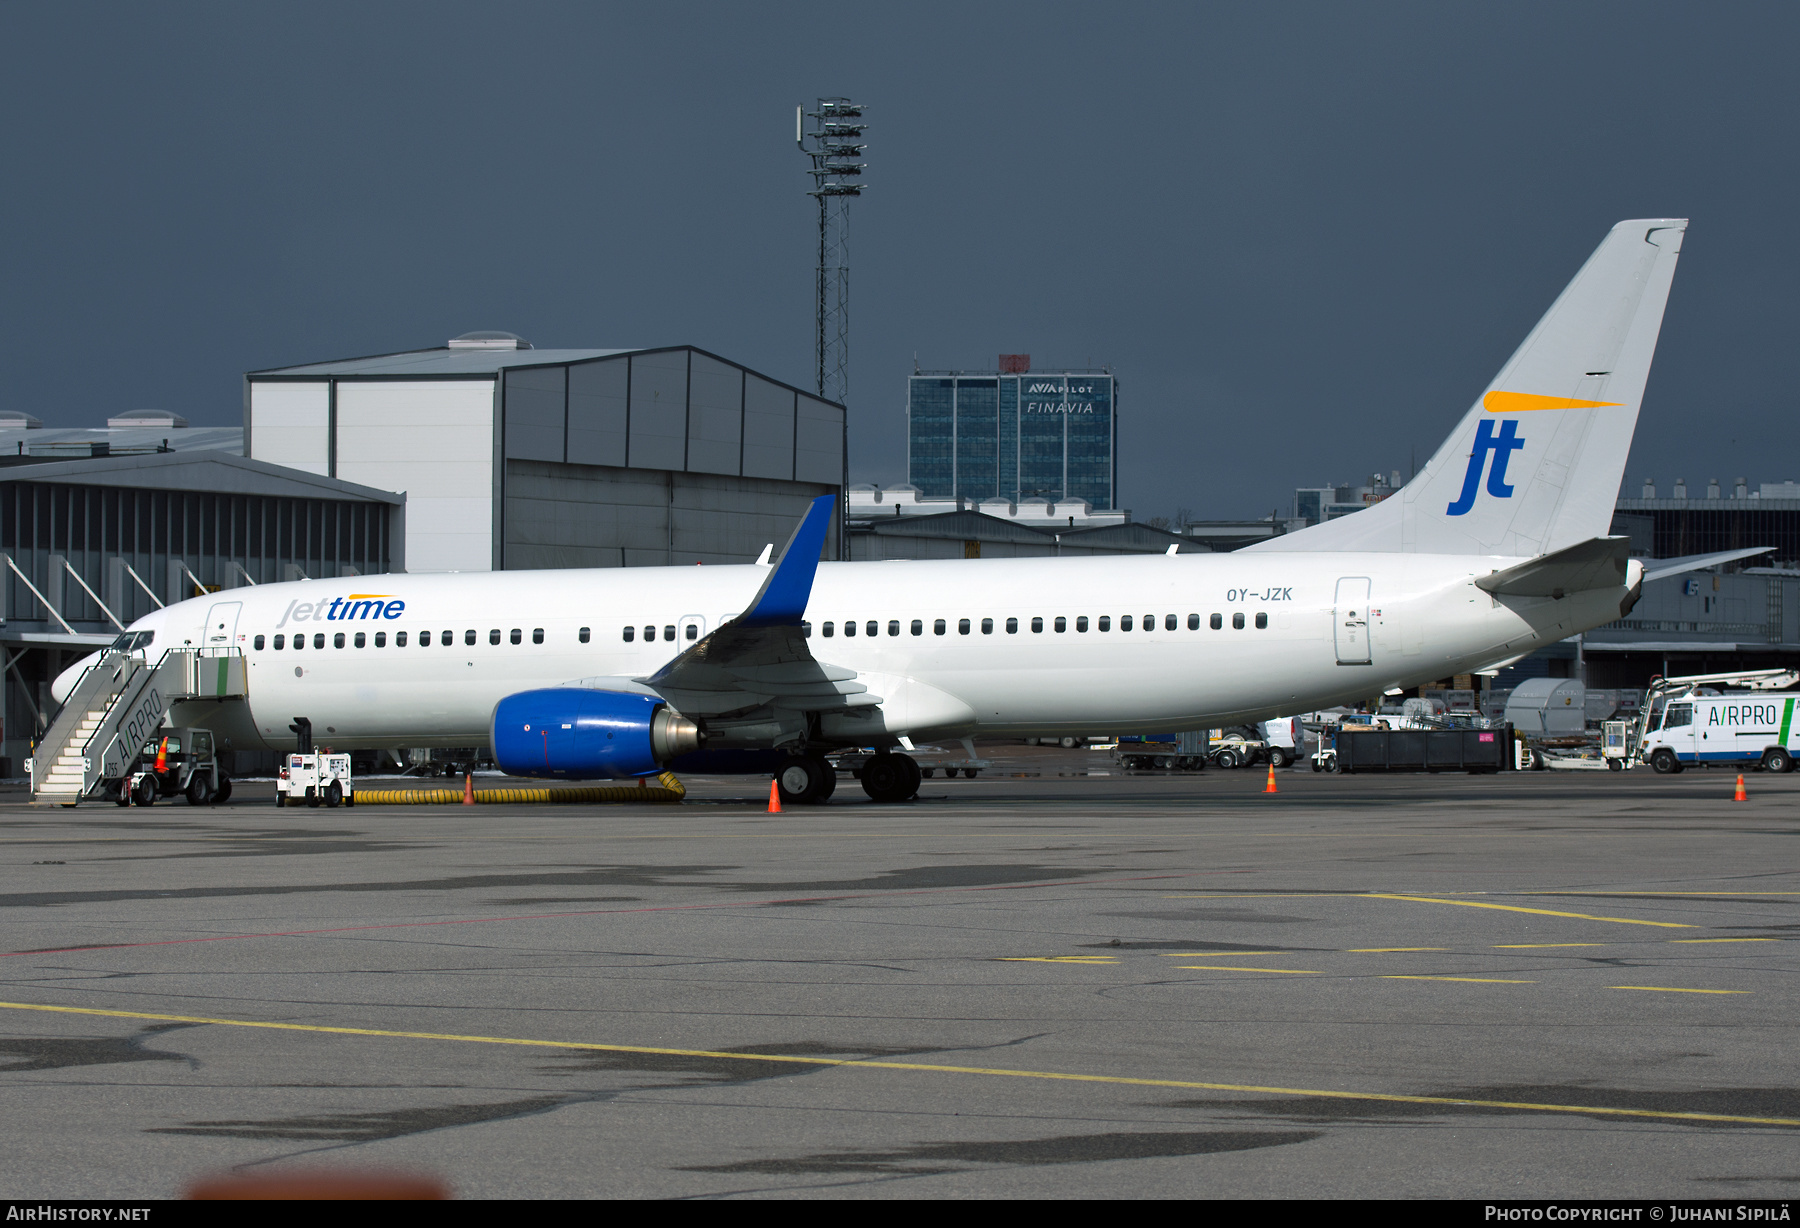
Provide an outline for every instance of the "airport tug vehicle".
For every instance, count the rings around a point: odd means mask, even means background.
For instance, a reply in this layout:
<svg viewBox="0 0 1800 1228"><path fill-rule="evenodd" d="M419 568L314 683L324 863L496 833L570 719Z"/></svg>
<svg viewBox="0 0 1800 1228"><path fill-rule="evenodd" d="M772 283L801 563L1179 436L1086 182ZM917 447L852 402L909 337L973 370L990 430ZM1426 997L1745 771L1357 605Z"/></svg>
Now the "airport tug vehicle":
<svg viewBox="0 0 1800 1228"><path fill-rule="evenodd" d="M110 784L117 805L150 806L161 797L184 796L190 805L214 804L229 799L233 784L217 763L213 732L192 727L162 729L143 746L124 775Z"/></svg>

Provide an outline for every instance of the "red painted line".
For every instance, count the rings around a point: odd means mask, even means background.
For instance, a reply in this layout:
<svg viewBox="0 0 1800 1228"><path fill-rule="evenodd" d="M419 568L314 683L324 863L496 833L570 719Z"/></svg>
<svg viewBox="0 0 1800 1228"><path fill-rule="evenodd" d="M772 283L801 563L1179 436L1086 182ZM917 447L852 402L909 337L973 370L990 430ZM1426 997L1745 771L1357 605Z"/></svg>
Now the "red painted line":
<svg viewBox="0 0 1800 1228"><path fill-rule="evenodd" d="M681 905L654 906L632 909L614 909L378 924L291 931L278 931L221 935L180 939L1 952L0 958L153 947L277 937L309 936L401 928L434 927L576 917L768 906L942 893L1032 889L1052 886L1104 884L1184 878L1218 874L1243 874L1248 870L1138 876L1111 879L1059 880L958 888L919 889L889 892L870 892L835 895Z"/></svg>

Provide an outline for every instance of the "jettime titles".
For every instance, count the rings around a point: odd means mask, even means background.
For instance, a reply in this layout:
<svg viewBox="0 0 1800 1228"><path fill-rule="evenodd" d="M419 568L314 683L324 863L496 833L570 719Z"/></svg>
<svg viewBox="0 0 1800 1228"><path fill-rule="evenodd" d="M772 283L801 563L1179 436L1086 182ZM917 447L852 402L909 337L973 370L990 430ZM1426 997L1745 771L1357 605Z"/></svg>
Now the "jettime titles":
<svg viewBox="0 0 1800 1228"><path fill-rule="evenodd" d="M292 601L277 625L277 630L290 622L314 621L343 621L377 619L395 620L401 617L405 607L405 602L386 594L351 594L347 597L333 598L329 603L322 601L315 603Z"/></svg>

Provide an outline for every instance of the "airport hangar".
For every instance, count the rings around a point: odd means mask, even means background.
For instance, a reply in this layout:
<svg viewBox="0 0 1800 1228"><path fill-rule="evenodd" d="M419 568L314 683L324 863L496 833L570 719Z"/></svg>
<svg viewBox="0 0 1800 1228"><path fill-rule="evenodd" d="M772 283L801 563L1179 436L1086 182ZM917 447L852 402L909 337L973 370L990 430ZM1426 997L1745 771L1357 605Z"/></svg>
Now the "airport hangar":
<svg viewBox="0 0 1800 1228"><path fill-rule="evenodd" d="M253 372L244 377L244 452L253 459L406 495L405 565L416 572L753 562L767 543L784 543L813 497L843 492L846 467L844 408L695 347L537 350L509 333L476 333L436 348ZM835 527L823 555L838 558L842 533Z"/></svg>

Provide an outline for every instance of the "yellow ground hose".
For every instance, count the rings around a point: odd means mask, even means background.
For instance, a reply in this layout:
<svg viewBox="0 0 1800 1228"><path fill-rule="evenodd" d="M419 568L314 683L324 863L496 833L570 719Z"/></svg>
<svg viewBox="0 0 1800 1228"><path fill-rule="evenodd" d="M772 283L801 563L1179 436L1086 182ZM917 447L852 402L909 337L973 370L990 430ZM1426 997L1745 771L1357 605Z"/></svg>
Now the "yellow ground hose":
<svg viewBox="0 0 1800 1228"><path fill-rule="evenodd" d="M514 804L537 803L579 804L619 803L679 803L685 796L685 788L672 772L663 772L658 776L631 786L522 787L478 788L472 793L476 804ZM368 789L354 790L355 804L402 805L436 805L461 804L464 796L462 789L442 788L420 789Z"/></svg>

